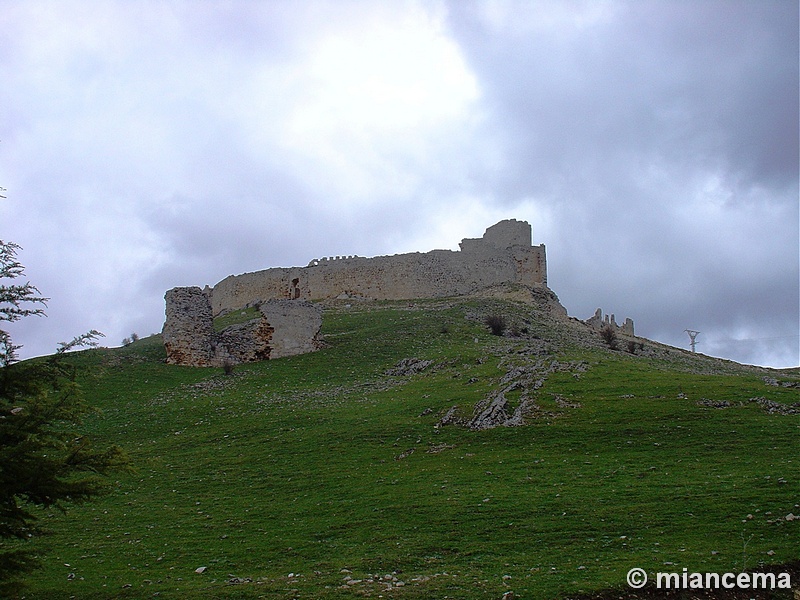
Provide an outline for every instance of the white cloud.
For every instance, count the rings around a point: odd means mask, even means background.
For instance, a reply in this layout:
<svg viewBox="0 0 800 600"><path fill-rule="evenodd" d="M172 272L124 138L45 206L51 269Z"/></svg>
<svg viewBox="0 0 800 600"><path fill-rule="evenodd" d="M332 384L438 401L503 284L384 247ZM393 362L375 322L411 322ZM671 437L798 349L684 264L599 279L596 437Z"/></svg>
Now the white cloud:
<svg viewBox="0 0 800 600"><path fill-rule="evenodd" d="M342 202L371 203L389 190L398 195L412 195L427 167L426 161L442 149L442 139L447 139L457 129L470 127L470 111L478 96L475 79L465 65L458 47L444 35L438 22L424 11L417 10L385 20L352 23L349 27L329 34L316 41L299 69L303 74L293 108L279 137L281 148L297 155L305 170L333 187Z"/></svg>

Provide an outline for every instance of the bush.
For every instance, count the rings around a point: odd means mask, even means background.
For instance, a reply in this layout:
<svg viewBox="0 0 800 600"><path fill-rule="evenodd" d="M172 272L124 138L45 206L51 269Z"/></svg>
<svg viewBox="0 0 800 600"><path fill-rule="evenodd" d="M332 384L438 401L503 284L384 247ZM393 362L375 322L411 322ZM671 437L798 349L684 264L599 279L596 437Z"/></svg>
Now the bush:
<svg viewBox="0 0 800 600"><path fill-rule="evenodd" d="M617 338L616 331L610 326L606 326L601 330L600 334L603 339L610 349L615 350L617 349Z"/></svg>
<svg viewBox="0 0 800 600"><path fill-rule="evenodd" d="M505 318L501 315L489 315L485 320L485 324L489 327L492 334L498 336L502 336L504 333L507 326Z"/></svg>
<svg viewBox="0 0 800 600"><path fill-rule="evenodd" d="M644 345L642 343L638 343L631 340L627 342L627 349L629 353L634 354L644 349Z"/></svg>

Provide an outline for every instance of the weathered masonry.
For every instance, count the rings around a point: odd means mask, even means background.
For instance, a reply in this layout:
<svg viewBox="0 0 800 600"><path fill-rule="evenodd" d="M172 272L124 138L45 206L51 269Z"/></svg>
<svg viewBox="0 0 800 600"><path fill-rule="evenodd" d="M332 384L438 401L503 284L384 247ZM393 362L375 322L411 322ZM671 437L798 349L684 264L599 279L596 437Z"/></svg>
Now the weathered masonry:
<svg viewBox="0 0 800 600"><path fill-rule="evenodd" d="M600 330L606 328L610 328L615 331L630 336L634 336L634 321L627 317L622 325L618 325L614 314L604 316L601 308L598 308L593 316L584 322L593 329Z"/></svg>
<svg viewBox="0 0 800 600"><path fill-rule="evenodd" d="M532 246L531 226L526 222L512 219L502 221L488 228L481 239L462 239L459 251L441 250L371 258L343 257L315 259L307 267L275 268L227 277L212 288L186 287L174 288L166 293L166 318L163 333L168 363L195 366L218 366L227 362L248 362L313 351L320 347L321 309L311 301L341 298L377 300L395 300L466 295L491 286L508 283L547 288L545 245ZM218 331L214 330L214 318L231 312L256 307L258 316Z"/></svg>
<svg viewBox="0 0 800 600"><path fill-rule="evenodd" d="M502 221L488 228L481 239L462 239L459 251L443 250L366 258L352 256L314 259L306 267L276 268L227 277L214 286L210 294L214 316L270 299L300 299L313 301L336 298L358 298L380 300L391 300L465 295L489 286L509 282L533 286L547 286L545 245L532 246L531 225L526 222L512 219Z"/></svg>
<svg viewBox="0 0 800 600"><path fill-rule="evenodd" d="M319 333L322 321L322 311L318 306L304 301L270 300L260 303L254 317L242 322L233 324L218 331L214 328L214 321L208 292L197 287L180 287L169 290L166 294L166 320L162 332L168 363L189 366L206 367L257 361L312 352L320 347Z"/></svg>

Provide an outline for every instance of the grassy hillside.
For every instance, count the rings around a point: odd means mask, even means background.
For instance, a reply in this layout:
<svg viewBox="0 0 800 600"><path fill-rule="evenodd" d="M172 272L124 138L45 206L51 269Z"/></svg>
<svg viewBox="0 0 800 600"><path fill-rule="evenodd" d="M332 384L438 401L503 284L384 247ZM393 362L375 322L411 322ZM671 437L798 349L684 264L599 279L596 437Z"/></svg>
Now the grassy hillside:
<svg viewBox="0 0 800 600"><path fill-rule="evenodd" d="M229 377L220 370L167 366L158 336L141 340L126 348L75 353L85 393L100 410L84 427L102 441L122 444L137 470L114 481L112 493L96 502L45 516L54 534L38 542L45 568L30 577L25 598L499 598L509 590L518 598L554 598L625 585L625 573L635 565L648 570L733 571L800 559L800 521L784 518L800 512L800 416L774 410L798 402L798 389L765 384L763 376L797 382L799 372L770 372L688 354L649 343L635 353L612 351L577 322L547 320L541 307L489 298L469 300L335 304L326 307L323 329L327 347L317 353L237 367ZM525 426L472 431L460 425L436 425L452 406L466 420L474 406L523 372L528 384L506 393L513 406L526 395L534 401ZM482 321L490 314L503 314L520 337L492 336ZM392 369L408 357L433 361L417 374Z"/></svg>

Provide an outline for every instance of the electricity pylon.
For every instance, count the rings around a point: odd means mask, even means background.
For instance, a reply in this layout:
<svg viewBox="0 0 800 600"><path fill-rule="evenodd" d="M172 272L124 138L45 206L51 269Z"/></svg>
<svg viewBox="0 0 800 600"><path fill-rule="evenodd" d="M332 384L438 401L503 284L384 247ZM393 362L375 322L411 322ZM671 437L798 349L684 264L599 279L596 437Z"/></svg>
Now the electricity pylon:
<svg viewBox="0 0 800 600"><path fill-rule="evenodd" d="M691 350L694 354L696 352L695 348L696 342L696 336L701 332L687 329L684 331L689 335L690 339Z"/></svg>

